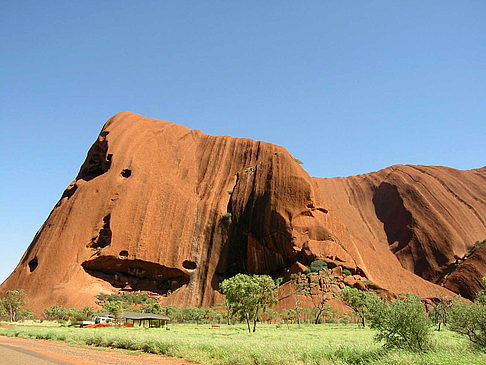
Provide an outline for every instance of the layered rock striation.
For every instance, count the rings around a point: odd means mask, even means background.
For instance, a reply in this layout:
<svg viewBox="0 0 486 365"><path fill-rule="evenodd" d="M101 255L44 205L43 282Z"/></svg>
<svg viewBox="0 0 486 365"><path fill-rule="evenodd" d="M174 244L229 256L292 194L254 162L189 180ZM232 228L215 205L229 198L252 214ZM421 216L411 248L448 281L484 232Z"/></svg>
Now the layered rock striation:
<svg viewBox="0 0 486 365"><path fill-rule="evenodd" d="M111 118L103 128L75 179L65 191L12 274L0 287L1 291L23 287L30 299L30 306L37 311L54 304L75 307L93 304L95 296L101 292L138 291L156 293L163 302L185 306L210 305L221 300L218 290L220 281L239 272L285 276L293 268L309 264L316 259L325 260L332 267L341 267L370 282L379 290L394 293L413 293L427 299L454 294L446 288L462 294L467 292L468 281L459 279L446 285L446 273L451 279L454 257L463 255L476 241L486 238L486 169L460 171L442 167L396 166L374 173L354 177L326 179L312 178L283 147L264 142L220 136L215 137L168 122L148 118L123 111ZM470 261L476 272L468 271L463 275L485 275L484 260Z"/></svg>
<svg viewBox="0 0 486 365"><path fill-rule="evenodd" d="M373 173L343 178L315 179L320 189L327 196L330 205L353 235L358 236L362 242L369 242L373 247L386 246L396 257L404 268L429 281L446 287L472 300L480 288L481 275L486 277L486 266L479 257L483 250L461 268L460 273L473 262L474 270L468 269L467 279L452 286L450 277L459 267L462 257L479 241L486 237L486 168L463 171L445 167L429 166L397 165Z"/></svg>

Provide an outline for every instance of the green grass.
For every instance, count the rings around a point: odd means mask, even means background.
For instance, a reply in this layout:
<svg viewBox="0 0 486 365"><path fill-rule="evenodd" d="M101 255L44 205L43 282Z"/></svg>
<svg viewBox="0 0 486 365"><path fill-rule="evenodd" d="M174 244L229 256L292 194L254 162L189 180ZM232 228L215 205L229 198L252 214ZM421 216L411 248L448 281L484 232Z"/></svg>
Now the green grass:
<svg viewBox="0 0 486 365"><path fill-rule="evenodd" d="M486 364L486 353L471 348L465 339L450 331L434 332L435 350L422 354L416 354L401 350L385 350L381 344L373 342L374 330L360 328L355 324L338 324L304 325L300 328L295 325L277 327L276 325L258 325L256 333L249 334L243 325L229 326L223 325L219 328L212 328L208 325L170 324L170 331L163 329L125 328L109 328L87 329L63 327L22 327L0 328L0 335L63 341L71 344L118 348L158 354L174 357L182 357L188 360L205 364L279 364L422 364L426 365L443 364Z"/></svg>

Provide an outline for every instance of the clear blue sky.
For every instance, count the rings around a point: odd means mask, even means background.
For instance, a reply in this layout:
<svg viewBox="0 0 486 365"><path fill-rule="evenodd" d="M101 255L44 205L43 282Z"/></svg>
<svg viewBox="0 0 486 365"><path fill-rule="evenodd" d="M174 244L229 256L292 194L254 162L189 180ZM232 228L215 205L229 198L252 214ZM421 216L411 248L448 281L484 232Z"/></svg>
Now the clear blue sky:
<svg viewBox="0 0 486 365"><path fill-rule="evenodd" d="M373 171L398 163L445 165L462 169L485 166L486 105L486 1L479 1L71 1L15 1L0 1L0 164L0 283L10 273L67 185L72 181L104 122L118 111L126 110L200 129L209 134L253 138L282 145L303 162L310 175L324 177L353 175Z"/></svg>

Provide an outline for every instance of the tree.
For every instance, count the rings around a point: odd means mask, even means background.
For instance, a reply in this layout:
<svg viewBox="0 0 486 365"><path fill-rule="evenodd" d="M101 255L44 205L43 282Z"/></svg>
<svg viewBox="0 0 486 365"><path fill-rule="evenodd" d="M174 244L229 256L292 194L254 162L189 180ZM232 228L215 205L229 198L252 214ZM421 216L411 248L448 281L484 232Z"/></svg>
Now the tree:
<svg viewBox="0 0 486 365"><path fill-rule="evenodd" d="M425 313L422 303L418 297L411 295L407 295L389 302L381 300L373 305L370 309L370 313L369 320L372 328L378 330L374 340L380 341L384 339L386 347L391 347L404 348L416 352L425 351L430 345L431 327L431 323Z"/></svg>
<svg viewBox="0 0 486 365"><path fill-rule="evenodd" d="M73 308L68 310L67 313L71 321L74 322L83 321L87 321L92 320L92 317L94 313L94 309L92 307L86 306L80 309L75 309Z"/></svg>
<svg viewBox="0 0 486 365"><path fill-rule="evenodd" d="M125 302L119 301L109 301L104 304L104 305L102 309L113 315L115 318L115 322L117 323L121 323L123 313L125 310L127 306Z"/></svg>
<svg viewBox="0 0 486 365"><path fill-rule="evenodd" d="M48 320L66 321L69 320L68 310L65 307L61 306L54 305L50 307L45 309L44 308L43 314L44 318Z"/></svg>
<svg viewBox="0 0 486 365"><path fill-rule="evenodd" d="M441 326L442 324L446 324L447 320L448 310L452 305L452 301L450 300L443 299L439 299L439 301L435 304L433 308L430 312L429 316L434 322L434 323L438 325L438 329L436 330L440 331L441 330Z"/></svg>
<svg viewBox="0 0 486 365"><path fill-rule="evenodd" d="M143 313L162 314L163 310L163 308L157 300L148 297L142 305L142 311Z"/></svg>
<svg viewBox="0 0 486 365"><path fill-rule="evenodd" d="M296 316L296 311L292 309L287 309L289 310L283 310L281 314L282 318L286 324L287 326L288 329L289 327L289 322L294 320Z"/></svg>
<svg viewBox="0 0 486 365"><path fill-rule="evenodd" d="M7 314L8 320L14 322L20 320L21 316L18 315L21 313L21 307L25 304L26 298L25 292L21 289L16 290L11 290L6 292L6 296L0 300L0 306L4 308L4 310Z"/></svg>
<svg viewBox="0 0 486 365"><path fill-rule="evenodd" d="M334 297L334 293L329 293L329 287L330 279L327 271L324 271L328 264L321 260L316 260L311 265L311 272L302 276L295 274L290 277L297 284L299 292L306 296L310 296L314 305L313 311L314 319L314 323L316 324L320 323L322 315L328 311L330 307L327 302ZM298 298L296 295L296 305L297 319L300 326L300 319L298 302ZM314 273L322 270L325 274L321 275Z"/></svg>
<svg viewBox="0 0 486 365"><path fill-rule="evenodd" d="M233 277L223 281L220 286L222 293L226 295L226 299L231 313L238 315L246 321L250 333L252 332L251 323L253 324L253 332L255 332L257 321L266 308L271 306L277 302L276 286L272 278L266 275L252 275L238 274Z"/></svg>
<svg viewBox="0 0 486 365"><path fill-rule="evenodd" d="M345 304L349 306L357 316L361 319L361 323L364 328L365 326L365 318L369 315L371 307L379 301L378 296L374 293L359 290L355 288L346 287L340 292L341 298Z"/></svg>
<svg viewBox="0 0 486 365"><path fill-rule="evenodd" d="M475 303L481 305L486 305L486 277L484 277L483 276L482 281L483 290L479 291L476 298ZM482 242L486 242L486 239L485 241Z"/></svg>
<svg viewBox="0 0 486 365"><path fill-rule="evenodd" d="M278 319L279 317L279 313L270 308L267 308L265 312L265 318L268 324L269 323L273 323L273 321Z"/></svg>
<svg viewBox="0 0 486 365"><path fill-rule="evenodd" d="M448 312L448 317L449 329L460 334L467 336L470 341L477 346L482 348L486 348L486 290L481 290L478 294L473 305L465 302L459 301L454 302ZM483 277L483 287L486 289L486 277Z"/></svg>
<svg viewBox="0 0 486 365"><path fill-rule="evenodd" d="M163 314L170 318L172 322L179 322L183 321L183 317L181 309L176 306L172 305L167 305L169 306L164 307L162 313Z"/></svg>
<svg viewBox="0 0 486 365"><path fill-rule="evenodd" d="M9 318L9 317L8 313L6 309L3 305L1 298L0 301L0 320L8 320Z"/></svg>

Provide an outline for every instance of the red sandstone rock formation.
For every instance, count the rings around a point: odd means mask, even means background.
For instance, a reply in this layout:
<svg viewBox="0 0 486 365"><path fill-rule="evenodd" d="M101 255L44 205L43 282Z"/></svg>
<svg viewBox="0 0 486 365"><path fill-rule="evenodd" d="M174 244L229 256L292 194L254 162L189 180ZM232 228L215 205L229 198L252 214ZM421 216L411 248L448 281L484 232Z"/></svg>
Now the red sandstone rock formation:
<svg viewBox="0 0 486 365"><path fill-rule="evenodd" d="M330 205L352 235L359 238L363 246L366 241L373 247L388 245L403 267L431 282L444 284L445 280L456 268L457 257L463 257L476 241L486 239L486 168L464 171L444 167L428 166L397 165L373 173L343 178L322 179L315 178L320 189L327 198ZM468 266L474 267L466 271L461 269L467 279L445 286L470 299L474 298L479 289L480 275L486 275L486 263L479 258L479 252Z"/></svg>
<svg viewBox="0 0 486 365"><path fill-rule="evenodd" d="M209 305L221 300L217 290L222 280L239 272L262 273L281 276L316 259L326 260L331 266L341 266L365 278L382 291L396 293L408 292L427 298L453 294L435 283L444 277L454 255L461 255L477 240L486 238L485 216L486 170L460 171L439 167L397 166L367 175L347 178L321 179L311 178L284 148L264 142L220 136L215 137L171 123L147 118L123 111L111 118L105 125L75 179L66 190L37 234L16 269L0 287L0 291L23 287L30 299L29 307L38 312L53 304L75 307L93 304L95 295L101 292L146 291L160 294L163 301L184 306ZM450 288L459 292L467 282Z"/></svg>

